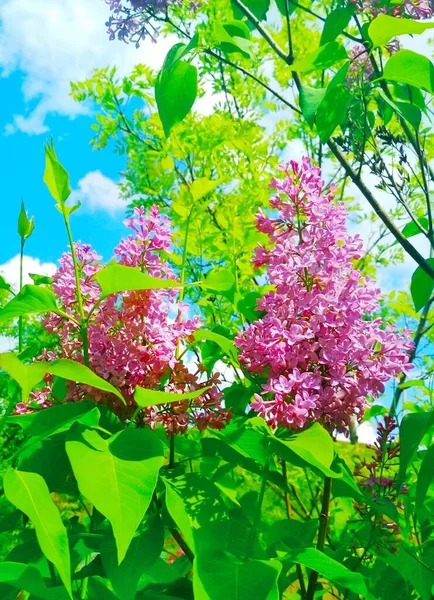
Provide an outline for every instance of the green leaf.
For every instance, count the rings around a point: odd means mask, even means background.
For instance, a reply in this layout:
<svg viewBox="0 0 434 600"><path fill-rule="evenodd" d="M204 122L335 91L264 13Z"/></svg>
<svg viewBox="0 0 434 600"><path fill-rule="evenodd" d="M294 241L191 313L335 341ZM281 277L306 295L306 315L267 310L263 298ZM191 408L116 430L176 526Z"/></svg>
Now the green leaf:
<svg viewBox="0 0 434 600"><path fill-rule="evenodd" d="M83 384L114 394L125 404L126 404L125 400L120 392L112 385L104 379L95 374L92 370L82 364L70 359L59 359L52 362L43 362L35 363L30 367L43 365L45 372L74 382Z"/></svg>
<svg viewBox="0 0 434 600"><path fill-rule="evenodd" d="M108 577L119 600L134 600L135 598L141 576L157 561L163 548L164 538L164 527L161 520L157 515L147 519L144 529L133 538L123 561L118 565L115 542L110 538L104 542L100 549L104 568Z"/></svg>
<svg viewBox="0 0 434 600"><path fill-rule="evenodd" d="M247 294L237 302L237 309L248 321L252 322L261 318L265 315L265 312L258 308L257 307L257 303L259 299L262 299L262 294L255 292L250 292Z"/></svg>
<svg viewBox="0 0 434 600"><path fill-rule="evenodd" d="M187 61L179 60L166 70L164 67L157 77L155 85L155 96L160 117L166 137L168 137L172 128L183 120L191 110L197 95L197 69Z"/></svg>
<svg viewBox="0 0 434 600"><path fill-rule="evenodd" d="M204 177L197 179L190 185L189 190L193 198L194 202L199 200L211 192L222 183L220 180L210 180Z"/></svg>
<svg viewBox="0 0 434 600"><path fill-rule="evenodd" d="M95 431L86 429L76 424L69 432L66 448L80 491L111 523L116 542L118 563L122 562L126 555L129 545L149 506L157 481L159 470L163 463L163 448L157 433L149 429L126 429L106 440Z"/></svg>
<svg viewBox="0 0 434 600"><path fill-rule="evenodd" d="M301 86L299 101L301 110L304 117L312 129L316 113L326 93L326 88L313 88L306 86Z"/></svg>
<svg viewBox="0 0 434 600"><path fill-rule="evenodd" d="M29 273L29 276L33 281L35 285L44 285L48 284L48 285L52 284L54 280L52 277L45 275L35 274Z"/></svg>
<svg viewBox="0 0 434 600"><path fill-rule="evenodd" d="M46 587L40 572L37 568L21 563L5 561L0 563L0 582L6 583L14 587L18 590L23 590L29 593L34 597L44 600L66 600L70 597L65 588L61 587Z"/></svg>
<svg viewBox="0 0 434 600"><path fill-rule="evenodd" d="M181 393L167 392L147 389L137 386L134 393L134 398L138 406L143 408L151 406L176 402L184 400L190 400L198 397L210 388L210 386L201 388L187 393Z"/></svg>
<svg viewBox="0 0 434 600"><path fill-rule="evenodd" d="M45 143L45 170L43 180L47 186L51 195L59 204L60 208L64 208L65 203L71 192L68 173L58 160L55 150L53 141L50 143Z"/></svg>
<svg viewBox="0 0 434 600"><path fill-rule="evenodd" d="M29 238L33 232L34 228L34 221L33 217L29 219L25 210L24 203L22 200L21 208L18 219L18 234L21 238L23 242Z"/></svg>
<svg viewBox="0 0 434 600"><path fill-rule="evenodd" d="M254 15L260 21L264 20L268 11L270 7L270 0L244 0L243 3ZM237 19L241 19L246 18L244 14L235 3L231 2L234 16ZM254 28L254 25L251 25L251 28ZM250 27L250 20L248 24Z"/></svg>
<svg viewBox="0 0 434 600"><path fill-rule="evenodd" d="M192 524L181 496L177 493L176 488L170 481L163 477L163 480L166 488L165 499L165 503L169 514L181 532L189 548L195 553L195 543Z"/></svg>
<svg viewBox="0 0 434 600"><path fill-rule="evenodd" d="M72 599L70 557L67 533L62 521L58 510L51 497L47 486L43 478L39 474L17 471L10 468L5 474L3 482L5 494L8 500L29 517L34 525L38 542L46 558L56 566L63 583Z"/></svg>
<svg viewBox="0 0 434 600"><path fill-rule="evenodd" d="M105 298L111 294L128 291L148 289L159 289L178 288L182 287L179 281L168 279L163 279L151 276L141 272L138 268L117 264L113 264L105 267L95 273L94 278L101 287L101 299Z"/></svg>
<svg viewBox="0 0 434 600"><path fill-rule="evenodd" d="M398 385L399 390L400 389L407 389L413 387L426 387L426 383L424 380L420 379L415 379L413 380L407 380L404 382Z"/></svg>
<svg viewBox="0 0 434 600"><path fill-rule="evenodd" d="M14 353L8 353L10 352L0 354L0 366L1 370L9 374L11 378L15 380L20 385L21 391L21 397L23 401L27 400L30 392L36 384L41 381L45 373L44 368L37 363L30 365L23 364Z"/></svg>
<svg viewBox="0 0 434 600"><path fill-rule="evenodd" d="M43 439L48 437L55 433L66 431L70 428L73 423L89 416L95 409L94 405L90 402L82 402L78 403L70 403L52 406L42 411L33 413L28 415L19 415L8 418L8 422L20 425L23 429L27 437L35 437L38 439Z"/></svg>
<svg viewBox="0 0 434 600"><path fill-rule="evenodd" d="M239 366L239 363L237 351L233 343L233 341L220 334L202 328L197 330L193 334L193 338L197 341L203 341L207 340L212 341L219 345L220 347L229 358L234 366Z"/></svg>
<svg viewBox="0 0 434 600"><path fill-rule="evenodd" d="M324 70L347 58L347 53L342 43L335 41L331 41L321 46L314 52L297 61L291 66L291 70L298 72L308 72L314 70Z"/></svg>
<svg viewBox="0 0 434 600"><path fill-rule="evenodd" d="M368 590L364 577L359 573L353 572L340 563L314 548L307 548L299 550L293 550L289 553L289 557L294 561L316 571L321 575L331 581L350 590L354 593L361 595L364 600L376 600Z"/></svg>
<svg viewBox="0 0 434 600"><path fill-rule="evenodd" d="M5 290L9 292L12 292L12 288L10 284L6 282L6 281L2 275L0 275L0 290Z"/></svg>
<svg viewBox="0 0 434 600"><path fill-rule="evenodd" d="M414 272L411 279L410 289L413 302L415 309L417 312L423 308L427 304L431 297L434 287L434 279L431 277L419 266ZM434 258L429 258L425 261L434 269Z"/></svg>
<svg viewBox="0 0 434 600"><path fill-rule="evenodd" d="M282 566L278 560L247 560L243 562L230 557L222 551L213 550L199 552L195 559L193 569L193 577L194 597L198 600L251 600L255 598L263 600L276 600L280 598L277 582Z"/></svg>
<svg viewBox="0 0 434 600"><path fill-rule="evenodd" d="M339 474L330 469L334 457L333 441L328 432L319 424L315 423L307 430L294 434L289 440L283 440L274 436L269 439L275 452L285 460L289 462L294 462L294 454L299 458L310 466L314 467L319 470L327 476L335 477L339 477Z"/></svg>
<svg viewBox="0 0 434 600"><path fill-rule="evenodd" d="M227 291L231 289L235 284L235 279L231 271L224 269L219 269L217 270L213 270L209 273L204 281L200 284L202 288L213 291Z"/></svg>
<svg viewBox="0 0 434 600"><path fill-rule="evenodd" d="M402 49L390 57L385 66L383 72L383 78L391 81L395 81L408 84L425 90L432 94L434 91L434 66L430 60L424 56L410 50Z"/></svg>
<svg viewBox="0 0 434 600"><path fill-rule="evenodd" d="M416 513L422 509L429 488L434 478L434 445L431 445L425 453L418 476L416 488Z"/></svg>
<svg viewBox="0 0 434 600"><path fill-rule="evenodd" d="M413 556L410 551L405 546L401 545L394 554L389 552L383 554L382 559L400 573L408 585L408 581L414 588L421 600L432 600L432 591L434 584L434 573L431 565L425 565L417 556Z"/></svg>
<svg viewBox="0 0 434 600"><path fill-rule="evenodd" d="M346 87L340 85L334 87L326 92L325 96L318 108L316 116L316 123L317 129L321 142L325 143L332 135L337 127L347 120L347 116L348 108L352 99L352 95Z"/></svg>
<svg viewBox="0 0 434 600"><path fill-rule="evenodd" d="M244 35L246 29L249 34L249 31L246 25L240 21L235 21L232 23L241 23L241 26L233 25L228 27L217 22L214 24L213 33L213 38L224 52L229 53L239 52L246 57L250 57L255 45Z"/></svg>
<svg viewBox="0 0 434 600"><path fill-rule="evenodd" d="M0 311L0 322L11 320L17 317L33 314L43 314L49 312L56 312L58 309L55 296L53 292L46 288L42 288L35 285L28 284L23 287L21 291L8 302Z"/></svg>
<svg viewBox="0 0 434 600"><path fill-rule="evenodd" d="M348 25L355 11L355 6L350 4L344 7L337 8L330 12L326 19L320 41L320 46L336 39L345 29Z"/></svg>
<svg viewBox="0 0 434 600"><path fill-rule="evenodd" d="M392 39L397 36L407 34L421 34L428 29L434 28L434 23L416 21L412 19L406 19L380 14L369 23L368 34L374 47L384 46Z"/></svg>
<svg viewBox="0 0 434 600"><path fill-rule="evenodd" d="M434 422L434 412L425 412L421 413L411 413L404 416L400 425L400 432L399 436L400 446L400 463L399 467L398 480L402 482L405 478L406 473L408 466L412 460L424 436Z"/></svg>
<svg viewBox="0 0 434 600"><path fill-rule="evenodd" d="M402 118L407 121L412 125L415 130L418 130L420 126L422 116L421 111L418 107L411 103L405 102L394 101L389 98L382 90L379 90L379 94L386 103L390 105L397 114Z"/></svg>
<svg viewBox="0 0 434 600"><path fill-rule="evenodd" d="M409 238L422 233L421 231L414 221L410 221L410 222L406 224L402 230L403 237ZM425 216L417 219L421 226L426 230L428 229L428 220ZM399 243L398 240L395 240L392 245L393 246Z"/></svg>

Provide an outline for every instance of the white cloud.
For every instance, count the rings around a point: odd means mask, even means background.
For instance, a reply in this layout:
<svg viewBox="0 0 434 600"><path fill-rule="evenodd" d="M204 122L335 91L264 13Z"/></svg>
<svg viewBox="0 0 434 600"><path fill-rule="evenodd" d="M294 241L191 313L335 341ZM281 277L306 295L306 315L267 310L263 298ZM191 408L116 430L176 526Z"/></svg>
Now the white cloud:
<svg viewBox="0 0 434 600"><path fill-rule="evenodd" d="M82 203L84 207L88 209L92 212L99 209L104 210L113 215L118 212L125 210L125 203L121 198L119 194L119 189L115 182L101 173L101 171L97 170L87 173L78 183L78 188L72 192L70 199L72 204L78 200Z"/></svg>
<svg viewBox="0 0 434 600"><path fill-rule="evenodd" d="M109 6L102 0L0 0L1 35L0 40L0 68L3 78L16 71L23 73L22 91L25 100L31 107L26 115L13 115L13 122L6 126L6 133L12 133L17 130L32 134L39 134L48 130L45 121L48 114L56 114L74 118L86 110L69 97L70 81L78 81L90 76L92 69L116 64L121 75L127 74L135 64L142 62L156 69L160 67L169 48L174 42L174 37L160 38L157 44L146 40L139 49L121 42L108 40L105 24L109 15Z"/></svg>
<svg viewBox="0 0 434 600"><path fill-rule="evenodd" d="M40 259L28 256L25 255L23 261L23 284L33 283L32 279L29 277L29 273L50 276L54 274L57 268L55 264L50 262L44 263L40 261ZM20 256L18 254L5 263L0 265L0 273L15 290L18 290L19 286L19 274Z"/></svg>

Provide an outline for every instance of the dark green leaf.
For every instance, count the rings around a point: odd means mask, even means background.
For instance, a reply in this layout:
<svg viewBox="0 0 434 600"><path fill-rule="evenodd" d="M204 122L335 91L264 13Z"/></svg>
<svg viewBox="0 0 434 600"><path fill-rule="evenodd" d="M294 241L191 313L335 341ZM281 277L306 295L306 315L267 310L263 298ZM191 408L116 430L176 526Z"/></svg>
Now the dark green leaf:
<svg viewBox="0 0 434 600"><path fill-rule="evenodd" d="M415 130L418 130L421 122L421 110L416 106L411 103L405 102L393 101L381 90L378 92L385 102L391 106L395 113L412 125Z"/></svg>
<svg viewBox="0 0 434 600"><path fill-rule="evenodd" d="M326 93L326 88L311 88L307 86L301 86L299 101L301 110L304 117L312 129L316 113Z"/></svg>
<svg viewBox="0 0 434 600"><path fill-rule="evenodd" d="M213 37L222 50L227 53L239 52L246 57L250 57L254 47L254 43L249 40L245 34L244 27L248 34L249 32L247 27L242 21L236 21L232 23L240 23L243 28L242 30L240 26L234 26L234 25L227 27L223 24L217 22L214 24Z"/></svg>
<svg viewBox="0 0 434 600"><path fill-rule="evenodd" d="M336 39L345 29L348 25L355 11L355 6L350 4L344 7L339 7L330 12L326 19L321 37L320 44L321 46Z"/></svg>
<svg viewBox="0 0 434 600"><path fill-rule="evenodd" d="M434 66L430 60L424 56L410 50L402 49L390 57L385 66L383 72L383 78L391 81L395 81L408 84L425 90L434 94Z"/></svg>
<svg viewBox="0 0 434 600"><path fill-rule="evenodd" d="M276 560L263 561L259 560L247 560L243 562L231 558L223 552L219 551L207 550L198 554L194 562L193 573L194 597L202 600L250 600L254 599L279 600L277 581L282 567L280 562Z"/></svg>
<svg viewBox="0 0 434 600"><path fill-rule="evenodd" d="M58 510L51 497L47 486L43 478L38 474L19 471L9 469L6 473L3 481L5 494L8 500L29 517L35 527L37 539L45 555L56 567L64 585L72 599L71 582L71 573L69 547L66 529L63 524Z"/></svg>
<svg viewBox="0 0 434 600"><path fill-rule="evenodd" d="M61 587L51 588L46 587L43 579L40 573L35 567L24 564L12 562L2 562L0 565L0 582L7 583L19 590L24 590L36 598L44 600L68 600L69 596L65 588Z"/></svg>
<svg viewBox="0 0 434 600"><path fill-rule="evenodd" d="M422 233L420 229L414 221L410 221L410 222L406 224L402 230L403 237L409 238ZM426 217L422 217L417 220L426 231L428 228L428 220ZM392 245L393 246L399 243L396 239Z"/></svg>
<svg viewBox="0 0 434 600"><path fill-rule="evenodd" d="M6 281L2 275L0 275L0 290L5 290L9 292L12 292L12 289L9 283L6 282Z"/></svg>
<svg viewBox="0 0 434 600"><path fill-rule="evenodd" d="M122 563L131 541L149 506L157 481L159 470L163 463L163 448L157 433L149 429L127 429L105 440L95 431L78 426L74 426L69 433L66 448L80 491L111 523L116 542L118 562Z"/></svg>
<svg viewBox="0 0 434 600"><path fill-rule="evenodd" d="M434 279L431 277L419 266L414 272L411 279L410 289L413 302L416 311L420 310L427 304L431 297L434 287ZM434 258L429 258L425 261L434 269Z"/></svg>
<svg viewBox="0 0 434 600"><path fill-rule="evenodd" d="M168 69L163 69L158 75L155 86L155 95L159 114L166 137L168 137L173 126L181 122L191 110L197 95L197 69L192 65L182 60L178 60L175 64Z"/></svg>
<svg viewBox="0 0 434 600"><path fill-rule="evenodd" d="M243 4L248 8L259 21L263 21L265 18L270 6L270 0L243 0ZM246 18L244 14L235 3L231 2L234 15L235 19L241 19ZM251 25L249 20L248 24L250 28L254 28L254 25Z"/></svg>
<svg viewBox="0 0 434 600"><path fill-rule="evenodd" d="M95 273L94 278L101 287L101 298L105 298L111 294L134 290L180 288L181 286L180 282L170 279L161 279L141 272L138 268L118 264L114 264L105 267Z"/></svg>
<svg viewBox="0 0 434 600"><path fill-rule="evenodd" d="M133 538L123 561L118 566L116 547L114 540L108 539L101 547L101 552L103 564L107 575L119 600L134 600L136 597L136 593L141 576L154 564L160 555L163 547L164 539L164 527L159 517L154 516L147 519L144 529L137 535Z"/></svg>
<svg viewBox="0 0 434 600"><path fill-rule="evenodd" d="M427 30L434 27L434 23L419 22L412 19L409 19L380 14L369 23L368 34L374 47L384 46L392 39L397 36L407 34L420 34Z"/></svg>
<svg viewBox="0 0 434 600"><path fill-rule="evenodd" d="M224 352L229 358L231 362L234 366L239 366L238 354L232 340L230 340L224 336L219 334L215 332L204 329L197 329L193 334L193 336L196 341L200 341L209 340L215 342Z"/></svg>
<svg viewBox="0 0 434 600"><path fill-rule="evenodd" d="M49 276L45 275L35 274L29 273L29 276L33 281L35 285L44 285L48 284L49 285L53 283L53 278Z"/></svg>
<svg viewBox="0 0 434 600"><path fill-rule="evenodd" d="M350 104L352 96L348 89L343 86L336 86L326 92L326 94L319 106L316 116L316 125L321 142L325 143L331 136L337 127L346 121L348 108Z"/></svg>
<svg viewBox="0 0 434 600"><path fill-rule="evenodd" d="M238 301L237 306L238 311L249 321L252 322L261 318L265 315L265 312L257 308L257 303L262 297L261 293L255 292L250 292Z"/></svg>

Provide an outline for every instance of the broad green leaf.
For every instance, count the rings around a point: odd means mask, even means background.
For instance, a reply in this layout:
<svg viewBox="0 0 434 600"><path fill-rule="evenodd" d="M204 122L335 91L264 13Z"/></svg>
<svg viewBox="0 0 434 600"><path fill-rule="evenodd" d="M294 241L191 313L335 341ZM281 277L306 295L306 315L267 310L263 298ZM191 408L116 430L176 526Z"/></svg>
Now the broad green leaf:
<svg viewBox="0 0 434 600"><path fill-rule="evenodd" d="M398 385L399 390L400 389L407 389L413 387L426 387L426 383L424 380L420 379L415 379L413 380L407 380L404 382Z"/></svg>
<svg viewBox="0 0 434 600"><path fill-rule="evenodd" d="M105 571L119 600L135 600L140 577L156 562L162 552L164 540L164 526L160 518L152 515L147 521L143 530L133 538L123 561L118 566L116 547L114 541L110 538L105 541L100 549Z"/></svg>
<svg viewBox="0 0 434 600"><path fill-rule="evenodd" d="M32 273L29 273L29 276L33 281L35 285L41 285L52 284L54 280L53 279L52 277L45 275L36 274Z"/></svg>
<svg viewBox="0 0 434 600"><path fill-rule="evenodd" d="M193 334L193 338L197 341L203 341L207 340L215 342L224 352L230 359L235 366L239 366L239 363L237 351L233 343L233 341L220 334L202 328L197 330Z"/></svg>
<svg viewBox="0 0 434 600"><path fill-rule="evenodd" d="M362 421L363 422L369 421L369 420L378 416L387 414L391 411L390 410L389 408L381 405L376 404L367 409L364 414Z"/></svg>
<svg viewBox="0 0 434 600"><path fill-rule="evenodd" d="M105 298L111 294L128 291L150 289L156 289L181 288L180 282L170 279L161 279L141 272L138 268L117 264L113 264L105 267L95 273L94 278L101 287L101 298Z"/></svg>
<svg viewBox="0 0 434 600"><path fill-rule="evenodd" d="M206 279L200 283L202 288L213 291L227 291L231 289L235 284L235 279L231 271L224 269L217 269L211 271L206 277Z"/></svg>
<svg viewBox="0 0 434 600"><path fill-rule="evenodd" d="M189 548L195 553L195 543L192 524L189 516L186 510L183 500L169 480L163 479L166 488L165 497L165 502L167 510L169 514L179 529L185 540Z"/></svg>
<svg viewBox="0 0 434 600"><path fill-rule="evenodd" d="M396 571L402 575L406 582L410 582L414 589L418 593L416 597L422 600L432 600L432 592L434 585L434 573L431 564L426 564L417 557L412 555L410 549L401 544L395 553L386 552L382 555L382 559L389 565L393 567Z"/></svg>
<svg viewBox="0 0 434 600"><path fill-rule="evenodd" d="M407 49L402 49L389 58L383 70L383 78L391 81L395 81L408 84L425 90L430 93L434 93L434 66L430 60L422 55Z"/></svg>
<svg viewBox="0 0 434 600"><path fill-rule="evenodd" d="M160 117L166 137L168 137L173 126L181 122L191 110L197 95L197 68L183 60L179 60L168 69L163 69L157 77L155 85L155 96Z"/></svg>
<svg viewBox="0 0 434 600"><path fill-rule="evenodd" d="M290 548L305 546L309 546L313 543L318 527L318 522L312 519L304 522L299 520L291 519L287 519L283 520L275 521L268 529L266 537L267 546L273 546L277 543L282 541Z"/></svg>
<svg viewBox="0 0 434 600"><path fill-rule="evenodd" d="M46 587L45 583L39 570L35 567L20 563L6 561L0 563L0 582L6 583L14 587L18 590L23 590L31 594L32 597L44 600L68 600L70 596L64 587Z"/></svg>
<svg viewBox="0 0 434 600"><path fill-rule="evenodd" d="M221 180L210 180L204 177L197 179L190 185L189 190L195 202L199 200L212 191L221 184Z"/></svg>
<svg viewBox="0 0 434 600"><path fill-rule="evenodd" d="M35 363L38 367L42 364L46 372L61 378L83 384L114 394L125 404L125 400L120 392L112 385L104 379L95 374L91 369L82 364L70 359L59 359L52 362Z"/></svg>
<svg viewBox="0 0 434 600"><path fill-rule="evenodd" d="M330 469L334 457L333 441L328 432L319 424L315 423L308 429L299 433L295 433L289 440L283 440L273 436L270 440L274 451L281 457L289 462L294 462L294 458L293 454L309 465L318 469L327 476L334 477L341 477L339 474Z"/></svg>
<svg viewBox="0 0 434 600"><path fill-rule="evenodd" d="M425 412L421 413L411 413L404 416L401 422L400 427L399 439L400 445L400 463L398 477L399 481L403 481L408 467L414 456L425 434L434 423L434 412Z"/></svg>
<svg viewBox="0 0 434 600"><path fill-rule="evenodd" d="M420 126L422 116L421 111L418 107L411 103L407 102L394 101L389 98L382 90L379 90L379 94L385 102L391 106L394 111L402 118L410 123L415 130L418 130Z"/></svg>
<svg viewBox="0 0 434 600"><path fill-rule="evenodd" d="M419 266L414 272L411 279L410 289L413 302L416 311L420 310L427 304L430 299L434 289L434 279L432 278ZM429 258L425 261L434 269L434 258Z"/></svg>
<svg viewBox="0 0 434 600"><path fill-rule="evenodd" d="M421 467L419 471L416 488L416 514L422 507L425 501L426 496L430 486L434 478L434 445L431 445L426 452L423 459Z"/></svg>
<svg viewBox="0 0 434 600"><path fill-rule="evenodd" d="M314 52L297 61L291 66L291 70L298 72L307 72L315 70L324 70L347 58L347 53L342 43L335 41L331 41L321 46Z"/></svg>
<svg viewBox="0 0 434 600"><path fill-rule="evenodd" d="M407 238L412 237L421 233L421 231L417 225L412 221L408 222L402 230L402 234ZM428 230L428 220L426 217L422 217L417 220L425 230ZM399 243L398 240L395 240L392 245L393 246Z"/></svg>
<svg viewBox="0 0 434 600"><path fill-rule="evenodd" d="M428 29L434 28L434 23L428 22L422 22L404 18L394 17L388 15L380 14L372 20L369 25L368 32L369 37L374 47L385 46L389 41L397 36L407 34L421 34Z"/></svg>
<svg viewBox="0 0 434 600"><path fill-rule="evenodd" d="M321 46L336 39L345 29L348 25L355 11L355 6L350 4L344 7L339 7L330 12L327 17L324 26L321 37L320 44Z"/></svg>
<svg viewBox="0 0 434 600"><path fill-rule="evenodd" d="M168 52L165 58L163 66L163 70L166 71L170 69L174 64L185 56L193 49L196 47L199 39L197 32L191 39L188 45L182 43L178 43L173 46Z"/></svg>
<svg viewBox="0 0 434 600"><path fill-rule="evenodd" d="M268 11L270 7L270 0L244 0L243 3L253 14L260 21L264 20ZM244 14L235 3L231 2L234 16L237 19L241 19L246 18ZM248 25L251 29L255 27L248 21L247 25Z"/></svg>
<svg viewBox="0 0 434 600"><path fill-rule="evenodd" d="M28 284L23 287L21 291L8 302L0 311L0 322L11 320L18 317L33 314L43 314L49 312L56 312L58 309L55 296L53 292L46 288L42 288L35 285Z"/></svg>
<svg viewBox="0 0 434 600"><path fill-rule="evenodd" d="M22 200L21 208L18 219L18 227L17 231L23 242L29 238L33 232L34 228L34 221L33 217L29 219L26 211L24 206L24 202Z"/></svg>
<svg viewBox="0 0 434 600"><path fill-rule="evenodd" d="M325 554L314 548L306 548L299 550L291 550L289 556L293 561L316 571L321 575L332 582L344 587L362 596L363 600L376 600L369 591L366 584L365 579L360 573L353 572L343 565Z"/></svg>
<svg viewBox="0 0 434 600"><path fill-rule="evenodd" d="M66 444L66 449L81 493L110 521L116 542L118 563L123 561L131 541L149 506L157 481L159 470L163 463L163 448L157 433L149 429L127 429L105 440L95 431L76 425L70 430Z"/></svg>
<svg viewBox="0 0 434 600"><path fill-rule="evenodd" d="M107 580L106 580L101 577L94 576L89 578L88 593L89 591L89 599L94 600L119 600L118 596L116 595L109 589Z"/></svg>
<svg viewBox="0 0 434 600"><path fill-rule="evenodd" d="M62 209L66 201L70 195L71 191L68 172L65 169L60 163L57 158L53 142L45 144L45 170L43 179L48 188L50 193L59 204Z"/></svg>
<svg viewBox="0 0 434 600"><path fill-rule="evenodd" d="M252 322L261 318L265 315L265 312L258 308L257 305L258 300L262 298L262 294L255 292L250 292L247 294L237 302L237 309L248 321Z"/></svg>
<svg viewBox="0 0 434 600"><path fill-rule="evenodd" d="M255 598L263 600L276 600L280 598L277 582L282 566L278 560L236 560L223 552L214 550L201 551L196 557L193 566L193 577L194 597L198 600L251 600Z"/></svg>
<svg viewBox="0 0 434 600"><path fill-rule="evenodd" d="M45 374L45 370L42 364L34 363L31 365L26 365L20 361L16 354L10 352L0 354L0 367L2 371L6 372L20 385L21 391L21 397L23 401L27 400L29 394L36 384L41 381Z"/></svg>
<svg viewBox="0 0 434 600"><path fill-rule="evenodd" d="M19 415L10 417L8 422L20 425L23 429L27 437L35 437L39 439L43 439L53 434L68 430L73 423L89 416L95 409L94 405L90 402L81 402L77 403L70 403L55 405L44 410L27 415Z"/></svg>
<svg viewBox="0 0 434 600"><path fill-rule="evenodd" d="M6 281L2 275L0 275L0 290L5 290L9 292L12 292L12 288L10 284L6 282Z"/></svg>
<svg viewBox="0 0 434 600"><path fill-rule="evenodd" d="M312 129L316 113L326 93L326 88L313 88L306 86L301 86L299 101L301 110L304 117Z"/></svg>
<svg viewBox="0 0 434 600"><path fill-rule="evenodd" d="M36 473L44 479L50 492L63 492L70 482L71 467L65 449L65 433L60 433L51 437L35 441L31 445L26 443L17 458L17 468L21 471Z"/></svg>
<svg viewBox="0 0 434 600"><path fill-rule="evenodd" d="M229 21L222 24L225 29L229 34L229 35L233 37L237 37L246 39L250 39L250 31L248 27L244 21L238 20Z"/></svg>
<svg viewBox="0 0 434 600"><path fill-rule="evenodd" d="M72 599L70 557L67 533L62 521L58 510L51 497L47 486L43 478L37 474L9 469L5 474L3 482L5 494L8 500L29 517L35 529L38 542L46 558L56 566L63 583Z"/></svg>
<svg viewBox="0 0 434 600"><path fill-rule="evenodd" d="M136 386L134 394L134 398L138 406L143 408L151 406L176 402L184 400L191 400L198 397L210 388L210 386L198 389L191 392L183 393L166 392L143 388L139 386Z"/></svg>
<svg viewBox="0 0 434 600"><path fill-rule="evenodd" d="M254 47L254 43L242 35L240 37L239 33L243 34L244 30L239 27L232 26L232 28L228 28L223 24L216 22L214 25L213 34L213 38L224 52L229 53L239 52L246 57L250 57ZM240 22L244 28L248 30L244 23ZM241 31L237 31L238 28Z"/></svg>
<svg viewBox="0 0 434 600"><path fill-rule="evenodd" d="M325 143L332 135L337 127L346 121L348 109L352 98L351 94L347 88L343 86L336 86L327 91L325 96L319 105L316 116L316 123L317 129L321 142Z"/></svg>

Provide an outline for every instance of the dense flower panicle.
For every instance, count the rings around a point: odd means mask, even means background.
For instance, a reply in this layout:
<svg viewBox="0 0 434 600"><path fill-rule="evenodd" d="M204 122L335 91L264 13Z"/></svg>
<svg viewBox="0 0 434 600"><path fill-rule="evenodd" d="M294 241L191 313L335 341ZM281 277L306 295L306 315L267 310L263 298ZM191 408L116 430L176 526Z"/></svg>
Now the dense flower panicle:
<svg viewBox="0 0 434 600"><path fill-rule="evenodd" d="M83 306L86 316L91 312L88 329L90 368L120 390L128 404L126 408L112 395L95 389L89 390L83 386L69 385L67 400L80 399L90 392L93 398L112 407L122 418L129 418L136 408L133 393L137 386L181 393L212 386L194 400L149 408L142 411L140 416L144 422L152 426L161 421L170 432L184 431L193 421L200 429L207 427L221 428L231 415L221 407L218 374L204 382L202 365L196 366L196 372L190 374L178 357L180 348L201 325L198 317L188 318L188 305L176 302L177 290L165 289L131 291L111 296L98 303L100 288L93 276L102 266L96 253L87 245L76 243L75 248L80 270L80 283L83 294ZM170 224L167 218L160 215L158 207L154 206L147 215L142 208L136 208L131 218L124 223L133 233L120 241L114 252L120 264L136 267L157 278L176 278L175 274L159 255L161 250L169 250L171 241ZM40 358L52 360L61 356L83 362L82 340L78 326L74 322L50 313L44 324L46 328L60 337L60 355L51 354ZM54 276L53 288L67 313L79 320L73 264L71 253L65 253L60 260L60 267ZM33 400L42 406L50 405L53 399L50 387L44 387ZM18 411L23 412L30 407L19 405ZM171 317L172 311L179 313L175 319Z"/></svg>
<svg viewBox="0 0 434 600"><path fill-rule="evenodd" d="M118 39L127 43L131 41L138 47L143 40L148 36L155 42L158 36L158 30L153 22L153 16L165 13L170 5L181 5L185 3L191 10L196 10L201 3L194 0L104 0L109 6L112 14L106 24L108 33L111 40Z"/></svg>
<svg viewBox="0 0 434 600"><path fill-rule="evenodd" d="M364 277L353 267L353 260L362 257L362 240L359 235L350 238L346 230L347 212L343 204L333 202L333 191L325 193L320 171L306 157L301 164L292 161L280 167L285 175L283 180L273 179L271 185L279 193L271 201L273 217L260 212L257 216L257 228L269 236L271 248L257 247L254 261L256 267L266 265L268 279L275 289L258 301L258 308L265 312L265 316L252 324L235 339L240 351L240 360L251 373L266 377L262 395L256 395L252 407L271 425L301 428L313 419L345 432L352 415L362 415L367 395L376 396L383 391L386 380L408 368L408 351L411 346L407 332L399 336L392 327L373 317L381 294L368 277Z"/></svg>
<svg viewBox="0 0 434 600"><path fill-rule="evenodd" d="M357 11L374 16L381 14L389 14L396 17L409 17L417 20L431 18L434 12L434 2L431 0L404 0L399 3L391 2L389 6L385 5L384 0L348 0L356 6Z"/></svg>

